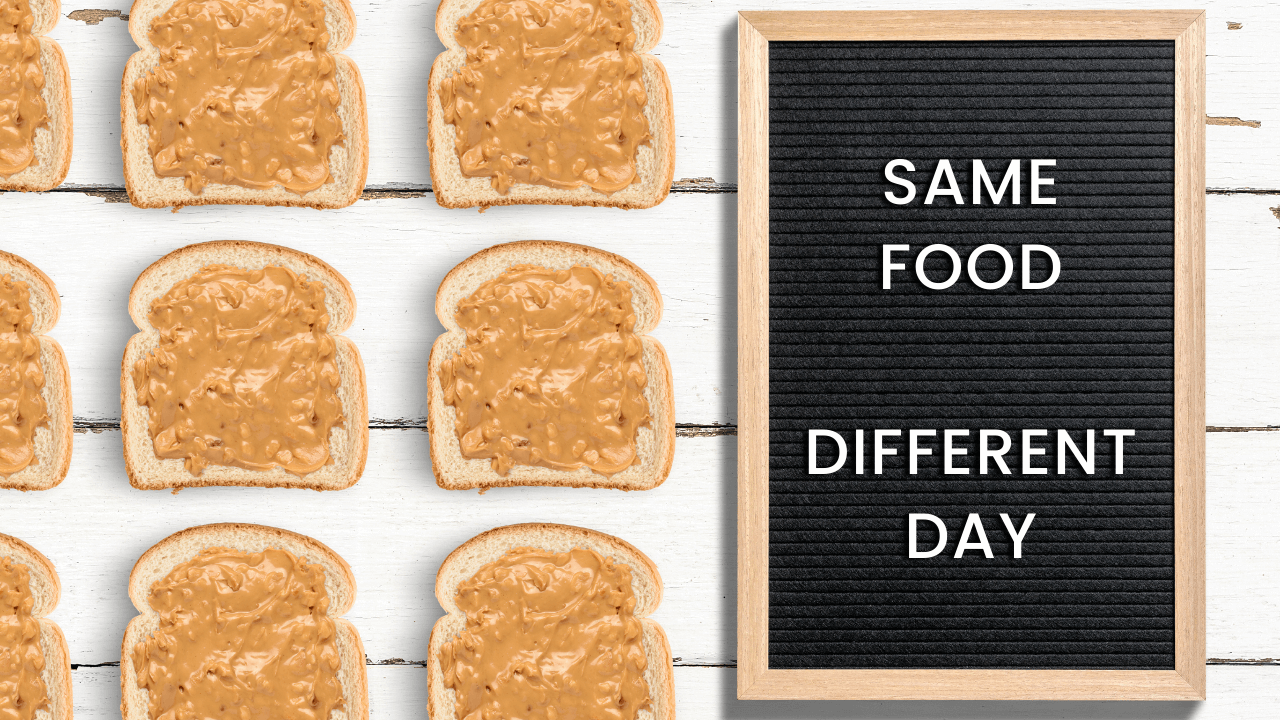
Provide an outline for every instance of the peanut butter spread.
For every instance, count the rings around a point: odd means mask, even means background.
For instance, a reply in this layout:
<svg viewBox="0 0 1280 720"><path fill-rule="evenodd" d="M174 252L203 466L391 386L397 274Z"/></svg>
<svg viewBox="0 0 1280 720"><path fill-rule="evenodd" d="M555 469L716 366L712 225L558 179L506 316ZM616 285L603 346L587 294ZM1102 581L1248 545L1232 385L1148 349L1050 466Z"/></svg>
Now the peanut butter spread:
<svg viewBox="0 0 1280 720"><path fill-rule="evenodd" d="M149 428L158 457L184 459L187 470L198 476L209 463L264 471L278 466L300 477L330 463L329 430L343 422L335 341L327 332L329 322L323 286L285 268L272 266L250 270L214 264L178 284L152 304L148 319L159 332L159 347L135 363L132 374L139 404L149 408Z"/></svg>
<svg viewBox="0 0 1280 720"><path fill-rule="evenodd" d="M28 284L5 275L0 277L0 475L7 477L39 461L35 456L35 435L38 427L48 427L49 417L42 392L45 382L41 361L41 349L38 337L32 333L34 318L30 305L30 296Z"/></svg>
<svg viewBox="0 0 1280 720"><path fill-rule="evenodd" d="M34 601L29 584L29 571L26 566L7 557L0 559L0 718L7 720L34 720L37 711L48 709L49 705L46 685L42 678L45 662L41 644L41 633L38 620L32 616Z"/></svg>
<svg viewBox="0 0 1280 720"><path fill-rule="evenodd" d="M484 568L458 587L457 605L466 615L465 630L439 650L445 685L455 691L457 720L473 720L505 718L528 720L634 720L642 709L650 708L649 688L644 676L647 665L640 621L633 615L636 605L630 568L583 547L559 554L525 548L513 550Z"/></svg>
<svg viewBox="0 0 1280 720"><path fill-rule="evenodd" d="M639 462L636 443L637 429L650 423L642 340L634 332L636 317L632 307L630 285L587 266L558 271L521 264L486 283L459 304L455 319L466 335L466 345L457 356L444 360L439 373L445 403L456 407L456 429L465 458L491 458L491 468L504 477L516 463L570 471L585 466L602 475L611 475Z"/></svg>
<svg viewBox="0 0 1280 720"><path fill-rule="evenodd" d="M134 646L133 659L139 687L148 691L151 720L327 720L333 710L344 708L334 621L327 616L330 600L324 587L324 569L277 548L252 554L224 548L210 548L153 584L148 603L159 616L159 626L150 638Z"/></svg>
<svg viewBox="0 0 1280 720"><path fill-rule="evenodd" d="M454 36L466 54L466 63L457 74L443 80L439 91L445 122L455 125L455 143L465 177L490 177L492 188L505 195L515 182L569 189L585 185L609 195L637 182L637 148L650 142L642 59L634 50L636 39L629 0L487 0L460 22Z"/></svg>
<svg viewBox="0 0 1280 720"><path fill-rule="evenodd" d="M0 0L0 177L6 178L23 170L35 163L35 134L37 129L48 125L47 107L42 94L45 83L41 62L40 40L32 33L34 17L28 0Z"/></svg>
<svg viewBox="0 0 1280 720"><path fill-rule="evenodd" d="M337 113L340 102L334 58L327 50L329 39L322 0L180 0L153 21L147 38L161 53L158 65L135 82L133 93L138 122L149 126L149 149L160 177L183 177L187 189L198 195L207 183L231 184L253 189L269 189L278 185L301 195L332 181L329 169L330 148L343 143L342 125Z"/></svg>

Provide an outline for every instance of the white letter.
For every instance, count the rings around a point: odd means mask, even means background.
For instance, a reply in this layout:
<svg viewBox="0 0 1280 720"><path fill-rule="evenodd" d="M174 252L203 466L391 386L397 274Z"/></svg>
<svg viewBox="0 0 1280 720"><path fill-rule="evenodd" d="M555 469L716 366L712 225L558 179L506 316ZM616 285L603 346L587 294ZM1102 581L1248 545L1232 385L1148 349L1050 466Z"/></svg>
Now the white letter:
<svg viewBox="0 0 1280 720"><path fill-rule="evenodd" d="M810 429L808 435L808 473L812 475L822 475L834 473L842 468L847 458L847 448L844 440L839 434L833 431L821 429ZM820 436L834 439L838 447L838 458L833 466L825 468L818 468L817 463L817 440Z"/></svg>
<svg viewBox="0 0 1280 720"><path fill-rule="evenodd" d="M957 547L954 557L961 558L968 549L981 549L986 558L993 558L993 554L986 537L984 528L978 514L972 512L968 517ZM975 530L978 537L978 542L969 542L970 533Z"/></svg>
<svg viewBox="0 0 1280 720"><path fill-rule="evenodd" d="M1010 255L1003 247L993 244L984 244L973 251L968 259L967 266L970 280L981 289L988 290L993 290L1001 288L1011 279L1013 272L1013 261ZM991 283L984 282L978 275L976 267L978 258L986 252L995 252L1003 258L1005 269L999 281Z"/></svg>
<svg viewBox="0 0 1280 720"><path fill-rule="evenodd" d="M1057 438L1057 471L1060 476L1066 473L1066 462L1065 449L1069 447L1075 457L1087 474L1093 475L1095 464L1095 444L1094 429L1086 430L1086 451L1083 457L1067 431L1059 428Z"/></svg>
<svg viewBox="0 0 1280 720"><path fill-rule="evenodd" d="M903 159L895 159L888 164L885 169L885 176L887 180L897 185L907 188L907 195L903 198L899 198L890 191L884 193L887 200L896 205L903 205L912 201L916 193L915 185L910 181L896 176L892 173L896 168L903 167L909 172L914 172L915 168L910 161Z"/></svg>
<svg viewBox="0 0 1280 720"><path fill-rule="evenodd" d="M982 429L980 433L979 452L980 459L979 472L983 475L987 474L987 464L988 458L993 459L1003 473L1007 475L1012 474L1002 457L1011 447L1011 437L1003 431ZM989 447L988 439L993 436L1001 438L1002 444L999 449L992 451Z"/></svg>
<svg viewBox="0 0 1280 720"><path fill-rule="evenodd" d="M1020 204L1020 159L1011 160L998 191L994 189L984 166L981 160L975 159L973 163L974 186L973 199L973 204L981 205L981 186L985 185L994 205L1000 203L1006 190L1012 184L1012 204Z"/></svg>
<svg viewBox="0 0 1280 720"><path fill-rule="evenodd" d="M1058 256L1052 248L1042 245L1031 244L1022 246L1022 289L1030 289L1034 290L1045 289L1056 283L1060 273L1060 261ZM1042 252L1048 255L1051 261L1052 269L1050 276L1045 282L1033 283L1030 278L1031 272L1030 252Z"/></svg>
<svg viewBox="0 0 1280 720"><path fill-rule="evenodd" d="M947 539L947 531L945 525L941 519L931 514L919 514L911 513L909 517L909 558L913 559L934 557L942 552L945 547ZM935 525L939 533L938 545L931 551L922 552L917 549L917 524L920 519L928 520Z"/></svg>
<svg viewBox="0 0 1280 720"><path fill-rule="evenodd" d="M896 449L883 447L883 438L886 436L900 436L901 430L880 430L878 429L874 431L874 473L878 475L882 474L883 466L883 457L898 454Z"/></svg>
<svg viewBox="0 0 1280 720"><path fill-rule="evenodd" d="M892 270L901 270L906 268L905 263L893 263L891 257L891 253L898 251L909 251L910 245L894 244L882 245L883 279L881 288L886 290L891 288L891 282L890 275Z"/></svg>
<svg viewBox="0 0 1280 720"><path fill-rule="evenodd" d="M963 264L955 250L946 245L940 244L934 244L925 248L916 259L915 268L916 274L921 283L930 289L939 290L949 288L957 281L962 271ZM951 258L953 265L953 270L948 280L941 283L935 283L928 278L924 270L925 258L932 253L941 250Z"/></svg>
<svg viewBox="0 0 1280 720"><path fill-rule="evenodd" d="M948 159L941 159L935 171L933 178L925 200L926 205L932 204L934 197L938 195L952 196L957 205L964 205L963 194L959 188ZM949 186L945 189L939 189L939 182L944 175L947 180Z"/></svg>
<svg viewBox="0 0 1280 720"><path fill-rule="evenodd" d="M1056 204L1056 198L1041 198L1039 192L1039 186L1052 186L1055 181L1051 178L1041 178L1039 174L1041 167L1052 167L1056 166L1056 160L1037 160L1033 159L1031 162L1031 177L1030 184L1031 204L1035 204L1052 205Z"/></svg>
<svg viewBox="0 0 1280 720"><path fill-rule="evenodd" d="M1129 430L1103 430L1103 436L1110 436L1115 438L1115 474L1119 475L1124 474L1123 456L1124 452L1124 437L1134 436L1137 432L1131 429Z"/></svg>
<svg viewBox="0 0 1280 720"><path fill-rule="evenodd" d="M920 436L931 437L936 436L936 430L913 430L909 430L909 474L917 474L917 457L925 455L932 455L933 451L931 448L920 449L918 446L918 440Z"/></svg>
<svg viewBox="0 0 1280 720"><path fill-rule="evenodd" d="M855 474L860 475L864 474L864 431L858 428L855 432Z"/></svg>
<svg viewBox="0 0 1280 720"><path fill-rule="evenodd" d="M1016 531L1008 515L1003 513L999 517L1001 517L1010 536L1014 544L1014 550L1013 557L1019 560L1022 556L1022 542L1036 514L1032 513L1025 516L1021 529Z"/></svg>
<svg viewBox="0 0 1280 720"><path fill-rule="evenodd" d="M1048 468L1039 468L1031 466L1031 457L1034 455L1045 455L1045 448L1036 448L1031 445L1032 437L1043 436L1048 434L1048 430L1033 430L1023 429L1022 434L1022 470L1023 474L1048 474Z"/></svg>
<svg viewBox="0 0 1280 720"><path fill-rule="evenodd" d="M962 436L967 437L970 430L946 429L944 433L944 474L969 474L969 468L957 468L953 466L952 459L955 456L968 454L967 448L953 448L953 438L957 436Z"/></svg>

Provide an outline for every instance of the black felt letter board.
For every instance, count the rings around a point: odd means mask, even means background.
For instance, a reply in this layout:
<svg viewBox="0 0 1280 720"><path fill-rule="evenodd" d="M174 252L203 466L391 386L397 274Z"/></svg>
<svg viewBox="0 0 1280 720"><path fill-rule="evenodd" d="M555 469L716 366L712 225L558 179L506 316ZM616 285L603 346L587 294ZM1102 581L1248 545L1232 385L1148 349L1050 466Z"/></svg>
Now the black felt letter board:
<svg viewBox="0 0 1280 720"><path fill-rule="evenodd" d="M769 667L774 668L1170 668L1173 664L1173 442L1174 44L1160 41L1112 42L772 42L770 48L769 420ZM950 245L964 261L979 244L1001 244L1018 264L1021 244L1050 245L1061 258L1060 278L1050 289L1021 290L1019 263L1009 284L996 291L980 290L965 274L947 290L930 290L915 279L914 260L921 249L935 243ZM1022 159L1022 204L972 204L971 163L977 157L998 184L1010 160ZM835 430L848 439L849 459L842 470L825 476L807 473L808 429ZM951 540L940 556L907 558L907 514L928 513L946 520ZM976 474L976 432L1003 429L1014 439L1009 474ZM1070 455L1065 476L1056 472L1054 435L1061 427L1079 444L1087 427L1097 430L1097 468L1089 476ZM902 207L887 202L885 166L899 157L915 164L916 199ZM980 514L995 558L973 551L954 559L957 538L969 513ZM974 468L968 476L941 474L942 430L970 429L959 465ZM939 160L949 158L966 202L923 198ZM1020 473L1020 432L1027 428L1048 429L1037 464L1051 469L1044 476ZM1029 160L1056 159L1045 192L1057 205L1030 205ZM881 476L872 473L871 434L876 429L901 429ZM936 429L916 476L906 473L908 430ZM998 514L1018 519L1037 513L1017 560ZM882 247L886 243L912 246L893 258L907 266L882 290ZM1125 443L1124 474L1115 474L1108 428L1137 430ZM855 474L853 432L866 431L865 473ZM948 276L951 261L937 253L925 265L934 281ZM1001 274L1000 258L988 253L976 267L989 282ZM835 444L823 439L817 456L823 467L835 460ZM1048 275L1047 258L1033 254L1035 280ZM925 524L919 544L931 548L937 535Z"/></svg>

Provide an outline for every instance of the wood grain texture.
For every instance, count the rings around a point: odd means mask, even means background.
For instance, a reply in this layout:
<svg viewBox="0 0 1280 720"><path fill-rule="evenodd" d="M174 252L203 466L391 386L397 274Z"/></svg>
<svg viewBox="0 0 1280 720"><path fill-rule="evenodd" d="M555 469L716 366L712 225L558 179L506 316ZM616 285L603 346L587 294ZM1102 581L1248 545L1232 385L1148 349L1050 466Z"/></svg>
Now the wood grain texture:
<svg viewBox="0 0 1280 720"><path fill-rule="evenodd" d="M918 41L1049 40L1176 39L1203 13L1195 10L1146 11L1142 10L1082 10L850 11L818 11L802 13L780 10L745 12L741 15L770 41L801 41L820 40L843 41Z"/></svg>
<svg viewBox="0 0 1280 720"><path fill-rule="evenodd" d="M1189 687L1191 699L1205 699L1205 435L1202 430L1205 425L1205 259L1204 147L1205 125L1199 121L1204 114L1205 80L1204 63L1205 17L1201 12L1175 40L1175 160L1174 405L1174 469L1175 673Z"/></svg>
<svg viewBox="0 0 1280 720"><path fill-rule="evenodd" d="M767 671L768 587L769 359L769 326L768 281L769 251L768 42L745 15L739 17L739 113L738 238L738 412L740 441L738 445L738 587L739 591L737 632L739 697L750 697L760 676Z"/></svg>

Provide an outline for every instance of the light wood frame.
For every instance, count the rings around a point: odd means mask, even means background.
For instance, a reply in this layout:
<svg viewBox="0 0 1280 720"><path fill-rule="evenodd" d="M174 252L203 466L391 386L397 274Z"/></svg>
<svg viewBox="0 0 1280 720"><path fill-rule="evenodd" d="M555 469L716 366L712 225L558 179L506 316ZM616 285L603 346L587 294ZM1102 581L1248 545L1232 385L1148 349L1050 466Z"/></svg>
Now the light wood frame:
<svg viewBox="0 0 1280 720"><path fill-rule="evenodd" d="M738 698L745 699L1007 700L1197 700L1205 698L1205 299L1205 14L1203 10L1141 11L744 12L739 14L738 383ZM1175 485L1175 661L1173 670L876 669L801 670L768 668L769 288L769 211L768 82L770 41L1107 40L1152 39L1175 41Z"/></svg>

